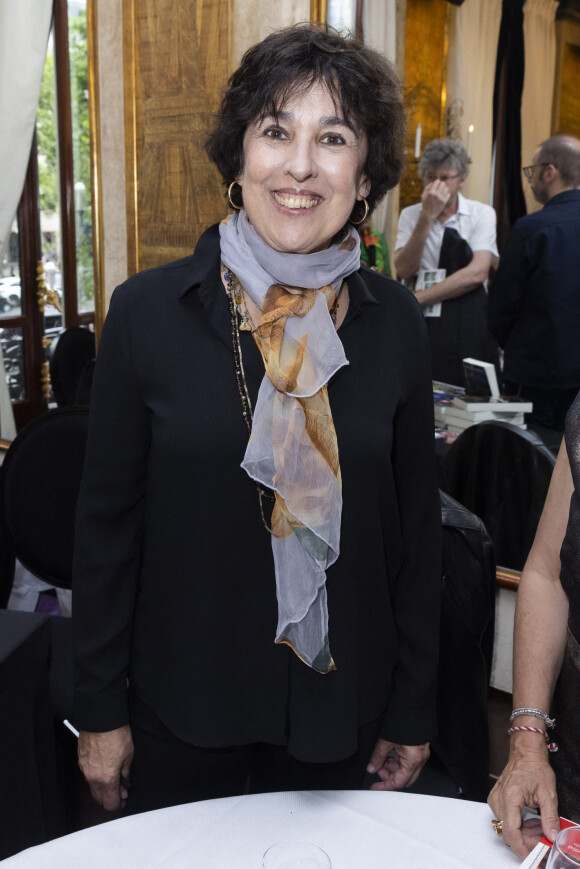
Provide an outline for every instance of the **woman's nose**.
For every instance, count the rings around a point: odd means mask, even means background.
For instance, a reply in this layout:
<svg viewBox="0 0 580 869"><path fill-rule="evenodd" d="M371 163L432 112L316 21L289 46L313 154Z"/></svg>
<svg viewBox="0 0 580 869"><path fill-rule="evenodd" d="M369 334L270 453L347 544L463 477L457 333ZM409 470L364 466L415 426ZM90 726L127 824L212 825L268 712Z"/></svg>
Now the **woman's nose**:
<svg viewBox="0 0 580 869"><path fill-rule="evenodd" d="M298 181L303 181L310 177L314 176L318 173L315 154L313 145L310 141L296 137L289 145L285 168L285 172Z"/></svg>

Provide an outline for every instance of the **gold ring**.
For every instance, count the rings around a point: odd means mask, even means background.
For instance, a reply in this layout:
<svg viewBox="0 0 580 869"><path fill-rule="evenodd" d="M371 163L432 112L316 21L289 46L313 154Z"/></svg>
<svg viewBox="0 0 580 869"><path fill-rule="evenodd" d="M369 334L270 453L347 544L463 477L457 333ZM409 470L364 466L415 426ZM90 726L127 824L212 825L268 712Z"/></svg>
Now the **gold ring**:
<svg viewBox="0 0 580 869"><path fill-rule="evenodd" d="M503 831L503 820L499 820L493 819L491 823L496 834L496 835L501 836Z"/></svg>

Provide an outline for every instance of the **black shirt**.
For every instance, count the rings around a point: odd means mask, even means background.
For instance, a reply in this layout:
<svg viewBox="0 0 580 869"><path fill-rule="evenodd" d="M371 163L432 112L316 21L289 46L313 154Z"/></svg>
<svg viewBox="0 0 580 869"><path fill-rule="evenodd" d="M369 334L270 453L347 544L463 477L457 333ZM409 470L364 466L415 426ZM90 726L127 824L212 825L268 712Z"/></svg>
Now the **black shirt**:
<svg viewBox="0 0 580 869"><path fill-rule="evenodd" d="M332 761L354 752L358 727L383 715L382 735L396 742L419 745L434 734L440 586L440 512L433 471L433 418L429 352L422 313L412 295L397 283L365 268L348 278L350 305L339 333L350 364L336 374L328 388L337 435L343 484L341 555L327 573L330 647L338 670L324 676L305 666L285 645L274 645L277 611L271 542L261 520L255 485L240 467L247 440L233 361L229 306L220 276L218 227L203 234L192 257L136 275L115 291L101 339L92 392L89 442L77 517L73 614L76 650L76 720L78 728L93 731L110 730L128 722L126 676L140 696L178 737L200 746L238 745L260 741L286 745L301 760ZM242 333L244 371L253 403L265 371L251 333Z"/></svg>
<svg viewBox="0 0 580 869"><path fill-rule="evenodd" d="M566 389L580 387L580 190L568 190L553 196L540 211L523 217L515 223L502 254L497 273L490 287L489 302L489 327L504 351L504 378L508 381L535 387Z"/></svg>

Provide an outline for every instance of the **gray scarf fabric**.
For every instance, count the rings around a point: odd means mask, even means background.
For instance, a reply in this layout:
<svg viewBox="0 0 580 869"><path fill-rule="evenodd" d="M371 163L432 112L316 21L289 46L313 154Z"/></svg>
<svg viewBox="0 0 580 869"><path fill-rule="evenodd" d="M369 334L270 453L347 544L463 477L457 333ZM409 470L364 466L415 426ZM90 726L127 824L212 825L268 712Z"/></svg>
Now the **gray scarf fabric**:
<svg viewBox="0 0 580 869"><path fill-rule="evenodd" d="M242 464L249 476L274 491L276 501L272 517L272 540L278 603L277 643L287 643L305 663L324 674L335 668L328 643L328 618L325 571L339 556L342 495L337 443L326 386L332 375L348 362L329 312L346 276L360 267L360 244L358 235L352 227L343 241L313 254L294 254L275 251L257 235L243 210L227 217L220 225L221 256L225 265L233 272L262 315L253 332L267 371L261 384L253 418L252 433Z"/></svg>

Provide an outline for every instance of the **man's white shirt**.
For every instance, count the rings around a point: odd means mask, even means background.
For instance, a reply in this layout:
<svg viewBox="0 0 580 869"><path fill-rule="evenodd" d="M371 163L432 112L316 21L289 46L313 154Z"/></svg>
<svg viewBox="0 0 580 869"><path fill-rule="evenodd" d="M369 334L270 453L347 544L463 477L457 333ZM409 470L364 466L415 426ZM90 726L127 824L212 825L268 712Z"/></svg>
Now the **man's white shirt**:
<svg viewBox="0 0 580 869"><path fill-rule="evenodd" d="M499 257L496 241L496 214L492 207L477 201L467 199L458 192L458 211L442 224L437 219L433 224L424 246L419 268L432 270L438 268L439 258L445 228L455 228L460 236L468 242L473 252L481 250L490 251L495 260ZM402 210L399 219L395 251L405 246L417 224L422 207L420 202Z"/></svg>

